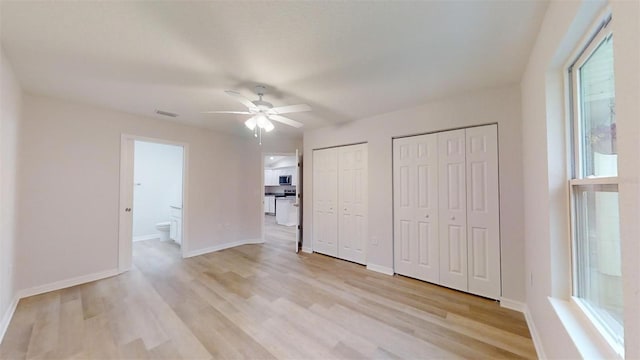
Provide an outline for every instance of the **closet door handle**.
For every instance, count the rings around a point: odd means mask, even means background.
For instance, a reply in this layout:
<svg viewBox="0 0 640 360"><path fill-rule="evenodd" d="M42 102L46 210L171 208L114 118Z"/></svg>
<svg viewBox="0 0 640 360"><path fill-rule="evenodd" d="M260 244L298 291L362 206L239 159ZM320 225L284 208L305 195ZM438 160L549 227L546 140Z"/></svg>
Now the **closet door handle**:
<svg viewBox="0 0 640 360"><path fill-rule="evenodd" d="M451 219L453 221L455 221L455 216L452 216Z"/></svg>

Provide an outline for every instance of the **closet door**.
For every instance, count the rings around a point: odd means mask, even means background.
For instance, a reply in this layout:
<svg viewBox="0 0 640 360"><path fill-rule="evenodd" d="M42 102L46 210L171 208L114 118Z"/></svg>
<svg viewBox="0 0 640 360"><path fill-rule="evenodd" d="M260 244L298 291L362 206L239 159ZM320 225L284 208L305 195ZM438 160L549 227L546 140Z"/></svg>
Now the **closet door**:
<svg viewBox="0 0 640 360"><path fill-rule="evenodd" d="M367 218L366 214L367 210L367 143L358 145L346 146L338 148L339 158L338 164L339 171L338 178L339 190L338 197L339 205L338 210L339 226L338 257L347 260L362 264L366 263Z"/></svg>
<svg viewBox="0 0 640 360"><path fill-rule="evenodd" d="M467 222L468 244L468 282L469 292L498 300L501 292L500 267L499 207L498 179L497 125L489 125L466 129L467 193Z"/></svg>
<svg viewBox="0 0 640 360"><path fill-rule="evenodd" d="M394 267L396 273L439 284L438 193L438 140L437 133L419 136L397 139L393 141L394 173Z"/></svg>
<svg viewBox="0 0 640 360"><path fill-rule="evenodd" d="M334 256L338 256L338 249L337 245L338 237L337 199L338 193L338 151L335 149L314 150L313 155L313 246L314 251L328 255Z"/></svg>
<svg viewBox="0 0 640 360"><path fill-rule="evenodd" d="M445 286L464 291L468 291L467 272L467 249L466 198L465 129L443 132L438 134L439 174L439 226L440 248L440 284Z"/></svg>

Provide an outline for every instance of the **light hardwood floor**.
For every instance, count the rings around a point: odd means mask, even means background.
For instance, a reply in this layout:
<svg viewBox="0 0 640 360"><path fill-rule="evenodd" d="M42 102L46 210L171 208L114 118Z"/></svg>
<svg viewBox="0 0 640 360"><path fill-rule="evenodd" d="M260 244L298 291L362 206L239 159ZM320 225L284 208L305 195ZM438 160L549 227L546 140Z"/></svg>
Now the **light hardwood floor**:
<svg viewBox="0 0 640 360"><path fill-rule="evenodd" d="M177 245L156 240L137 242L134 247L134 269L122 275L21 300L0 349L0 359L97 358L101 359L140 358L192 359L211 358L293 358L297 359L360 358L535 358L535 351L522 314L499 307L498 303L400 276L388 276L369 271L362 266L316 254L295 254L285 230L268 223L266 244L248 245L182 260Z"/></svg>

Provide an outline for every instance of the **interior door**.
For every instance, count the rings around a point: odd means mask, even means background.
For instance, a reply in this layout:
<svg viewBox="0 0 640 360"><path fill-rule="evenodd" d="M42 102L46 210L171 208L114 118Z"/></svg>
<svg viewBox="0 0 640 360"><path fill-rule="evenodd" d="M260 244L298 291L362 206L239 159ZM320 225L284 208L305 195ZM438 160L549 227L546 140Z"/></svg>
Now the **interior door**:
<svg viewBox="0 0 640 360"><path fill-rule="evenodd" d="M124 136L121 139L120 181L119 218L119 256L118 267L120 272L124 272L130 270L132 265L132 237L133 213L132 209L133 205L134 167L134 155L135 147L133 138Z"/></svg>
<svg viewBox="0 0 640 360"><path fill-rule="evenodd" d="M338 153L336 147L331 149L315 150L313 153L313 214L313 250L317 252L332 256L337 256L338 224L337 219L338 173L337 175L338 157Z"/></svg>
<svg viewBox="0 0 640 360"><path fill-rule="evenodd" d="M393 140L394 188L394 259L395 272L404 275L439 284L438 191L438 139L437 134L424 135L397 139Z"/></svg>
<svg viewBox="0 0 640 360"><path fill-rule="evenodd" d="M470 128L466 130L467 223L468 243L468 257L469 275L468 282L469 292L498 300L501 294L500 263L499 210L497 125L488 125L479 127Z"/></svg>
<svg viewBox="0 0 640 360"><path fill-rule="evenodd" d="M301 186L302 164L302 157L297 148L296 150L296 154L297 166L295 170L294 168L295 173L293 177L293 184L296 188L296 200L293 205L296 210L296 231L295 252L298 253L302 242L302 233L301 229L302 221L302 190Z"/></svg>
<svg viewBox="0 0 640 360"><path fill-rule="evenodd" d="M439 207L440 266L440 284L445 286L464 291L468 291L467 254L466 193L466 174L465 129L438 133L439 181L440 196Z"/></svg>
<svg viewBox="0 0 640 360"><path fill-rule="evenodd" d="M339 190L338 195L339 202L338 213L339 224L338 247L338 257L347 260L362 264L366 264L366 253L367 223L366 218L368 189L367 188L367 144L358 144L360 145L345 146L338 148L339 156L338 166L339 170L338 177Z"/></svg>

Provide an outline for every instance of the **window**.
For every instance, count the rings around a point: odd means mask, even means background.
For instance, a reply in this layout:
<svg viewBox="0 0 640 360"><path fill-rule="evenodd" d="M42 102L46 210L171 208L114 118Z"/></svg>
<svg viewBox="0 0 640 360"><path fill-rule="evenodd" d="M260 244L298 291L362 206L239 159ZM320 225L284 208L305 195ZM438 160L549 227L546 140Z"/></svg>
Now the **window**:
<svg viewBox="0 0 640 360"><path fill-rule="evenodd" d="M617 163L614 72L613 35L610 30L609 22L605 22L597 34L570 68L572 115L572 177L570 184L572 203L573 269L573 297L603 335L619 353L623 350L623 304L620 241L620 226L618 208L618 184Z"/></svg>

